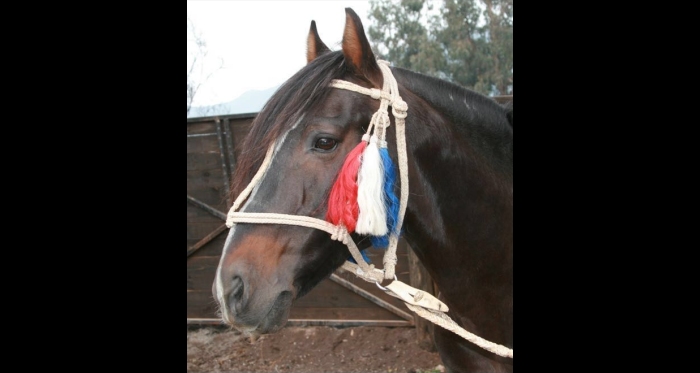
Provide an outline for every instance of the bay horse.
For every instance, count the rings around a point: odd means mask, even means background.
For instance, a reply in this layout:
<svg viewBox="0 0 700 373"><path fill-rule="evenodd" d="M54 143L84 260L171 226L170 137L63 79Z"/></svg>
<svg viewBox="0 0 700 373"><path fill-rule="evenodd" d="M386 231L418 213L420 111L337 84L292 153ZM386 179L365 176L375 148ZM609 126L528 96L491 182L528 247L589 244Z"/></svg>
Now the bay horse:
<svg viewBox="0 0 700 373"><path fill-rule="evenodd" d="M212 290L223 322L248 333L274 333L286 324L292 303L345 264L348 257L373 245L384 233L360 228L362 218L345 217L331 221L334 188L345 176L348 161L356 158L369 163L373 141L366 140L376 114L384 110L388 118L382 126L386 149L390 163L399 164L399 177L390 189L402 191L396 228L376 217L366 220L389 226L391 241L402 235L435 281L449 316L463 328L483 338L511 349L513 345L513 122L512 103L502 106L489 97L451 83L377 61L358 15L348 7L341 51L331 51L321 40L312 20L307 42L307 64L280 87L255 118L243 146L230 192L236 199L227 222L231 227L223 249ZM434 340L444 365L451 372L512 372L513 359L496 355L444 328L434 327ZM352 176L349 190L369 181L371 176ZM342 200L338 208L351 210L353 200ZM365 142L363 156L349 156ZM380 280L391 285L391 274ZM357 88L344 90L338 82ZM371 210L361 206L359 215ZM405 104L404 111L394 109ZM386 86L393 82L393 91Z"/></svg>

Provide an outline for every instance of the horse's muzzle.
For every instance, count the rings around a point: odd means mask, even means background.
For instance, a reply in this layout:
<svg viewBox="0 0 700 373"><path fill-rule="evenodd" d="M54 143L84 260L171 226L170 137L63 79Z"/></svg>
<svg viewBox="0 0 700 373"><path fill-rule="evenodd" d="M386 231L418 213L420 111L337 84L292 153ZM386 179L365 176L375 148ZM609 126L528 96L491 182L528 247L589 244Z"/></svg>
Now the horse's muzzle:
<svg viewBox="0 0 700 373"><path fill-rule="evenodd" d="M216 282L213 288L214 296L219 305L222 320L226 323L237 329L247 332L261 333L262 334L275 332L284 326L288 318L294 295L292 291L272 288L259 288L250 284L241 276L235 275L228 284L224 285L224 289L217 289ZM219 294L217 290L223 290L223 294ZM257 291L252 290L256 287Z"/></svg>

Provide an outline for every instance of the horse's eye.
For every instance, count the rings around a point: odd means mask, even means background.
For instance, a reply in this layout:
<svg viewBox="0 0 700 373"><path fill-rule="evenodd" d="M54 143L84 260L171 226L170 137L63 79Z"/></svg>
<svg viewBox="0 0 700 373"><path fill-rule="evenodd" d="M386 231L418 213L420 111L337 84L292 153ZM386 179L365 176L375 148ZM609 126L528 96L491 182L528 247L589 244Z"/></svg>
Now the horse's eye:
<svg viewBox="0 0 700 373"><path fill-rule="evenodd" d="M334 149L337 145L337 141L331 138L320 138L316 140L315 147L317 149L319 149L325 151L329 151Z"/></svg>

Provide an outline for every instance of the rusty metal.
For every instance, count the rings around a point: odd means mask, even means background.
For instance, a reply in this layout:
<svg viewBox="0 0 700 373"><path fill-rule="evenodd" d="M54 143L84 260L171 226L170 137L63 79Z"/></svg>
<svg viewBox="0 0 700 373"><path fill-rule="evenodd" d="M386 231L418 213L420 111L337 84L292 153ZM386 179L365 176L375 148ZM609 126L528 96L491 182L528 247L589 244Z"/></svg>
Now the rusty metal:
<svg viewBox="0 0 700 373"><path fill-rule="evenodd" d="M203 133L201 134L187 134L188 139L189 138L198 137L212 136L216 136L218 134L216 133Z"/></svg>
<svg viewBox="0 0 700 373"><path fill-rule="evenodd" d="M414 324L414 318L410 313L406 312L374 295L352 283L340 277L335 273L331 275L330 280L337 283L342 286L367 299L381 307L405 319L412 325Z"/></svg>
<svg viewBox="0 0 700 373"><path fill-rule="evenodd" d="M187 201L201 208L215 216L225 221L227 219L227 215L224 213L193 197L189 195L187 195Z"/></svg>
<svg viewBox="0 0 700 373"><path fill-rule="evenodd" d="M223 224L218 227L213 231L192 246L187 249L187 257L191 256L195 252L215 238L220 234L227 229L227 225Z"/></svg>

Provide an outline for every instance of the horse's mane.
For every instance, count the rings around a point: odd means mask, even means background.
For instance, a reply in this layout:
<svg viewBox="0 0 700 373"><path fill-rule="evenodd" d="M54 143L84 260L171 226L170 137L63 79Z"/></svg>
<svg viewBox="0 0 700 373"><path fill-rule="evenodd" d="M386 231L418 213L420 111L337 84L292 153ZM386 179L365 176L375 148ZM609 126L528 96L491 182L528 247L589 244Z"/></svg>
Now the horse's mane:
<svg viewBox="0 0 700 373"><path fill-rule="evenodd" d="M443 80L416 72L397 67L391 69L401 84L418 96L429 103L457 124L464 123L470 123L477 126L483 123L490 123L489 131L512 131L512 103L507 107L498 104L495 100L459 85ZM498 120L504 117L508 120Z"/></svg>
<svg viewBox="0 0 700 373"><path fill-rule="evenodd" d="M262 163L266 152L270 145L274 143L279 136L294 125L304 113L314 109L328 93L330 89L329 85L332 79L341 78L347 68L341 50L321 55L301 69L281 86L273 95L253 121L251 128L243 143L240 156L237 162L237 168L232 181L231 198L235 199L248 184Z"/></svg>

